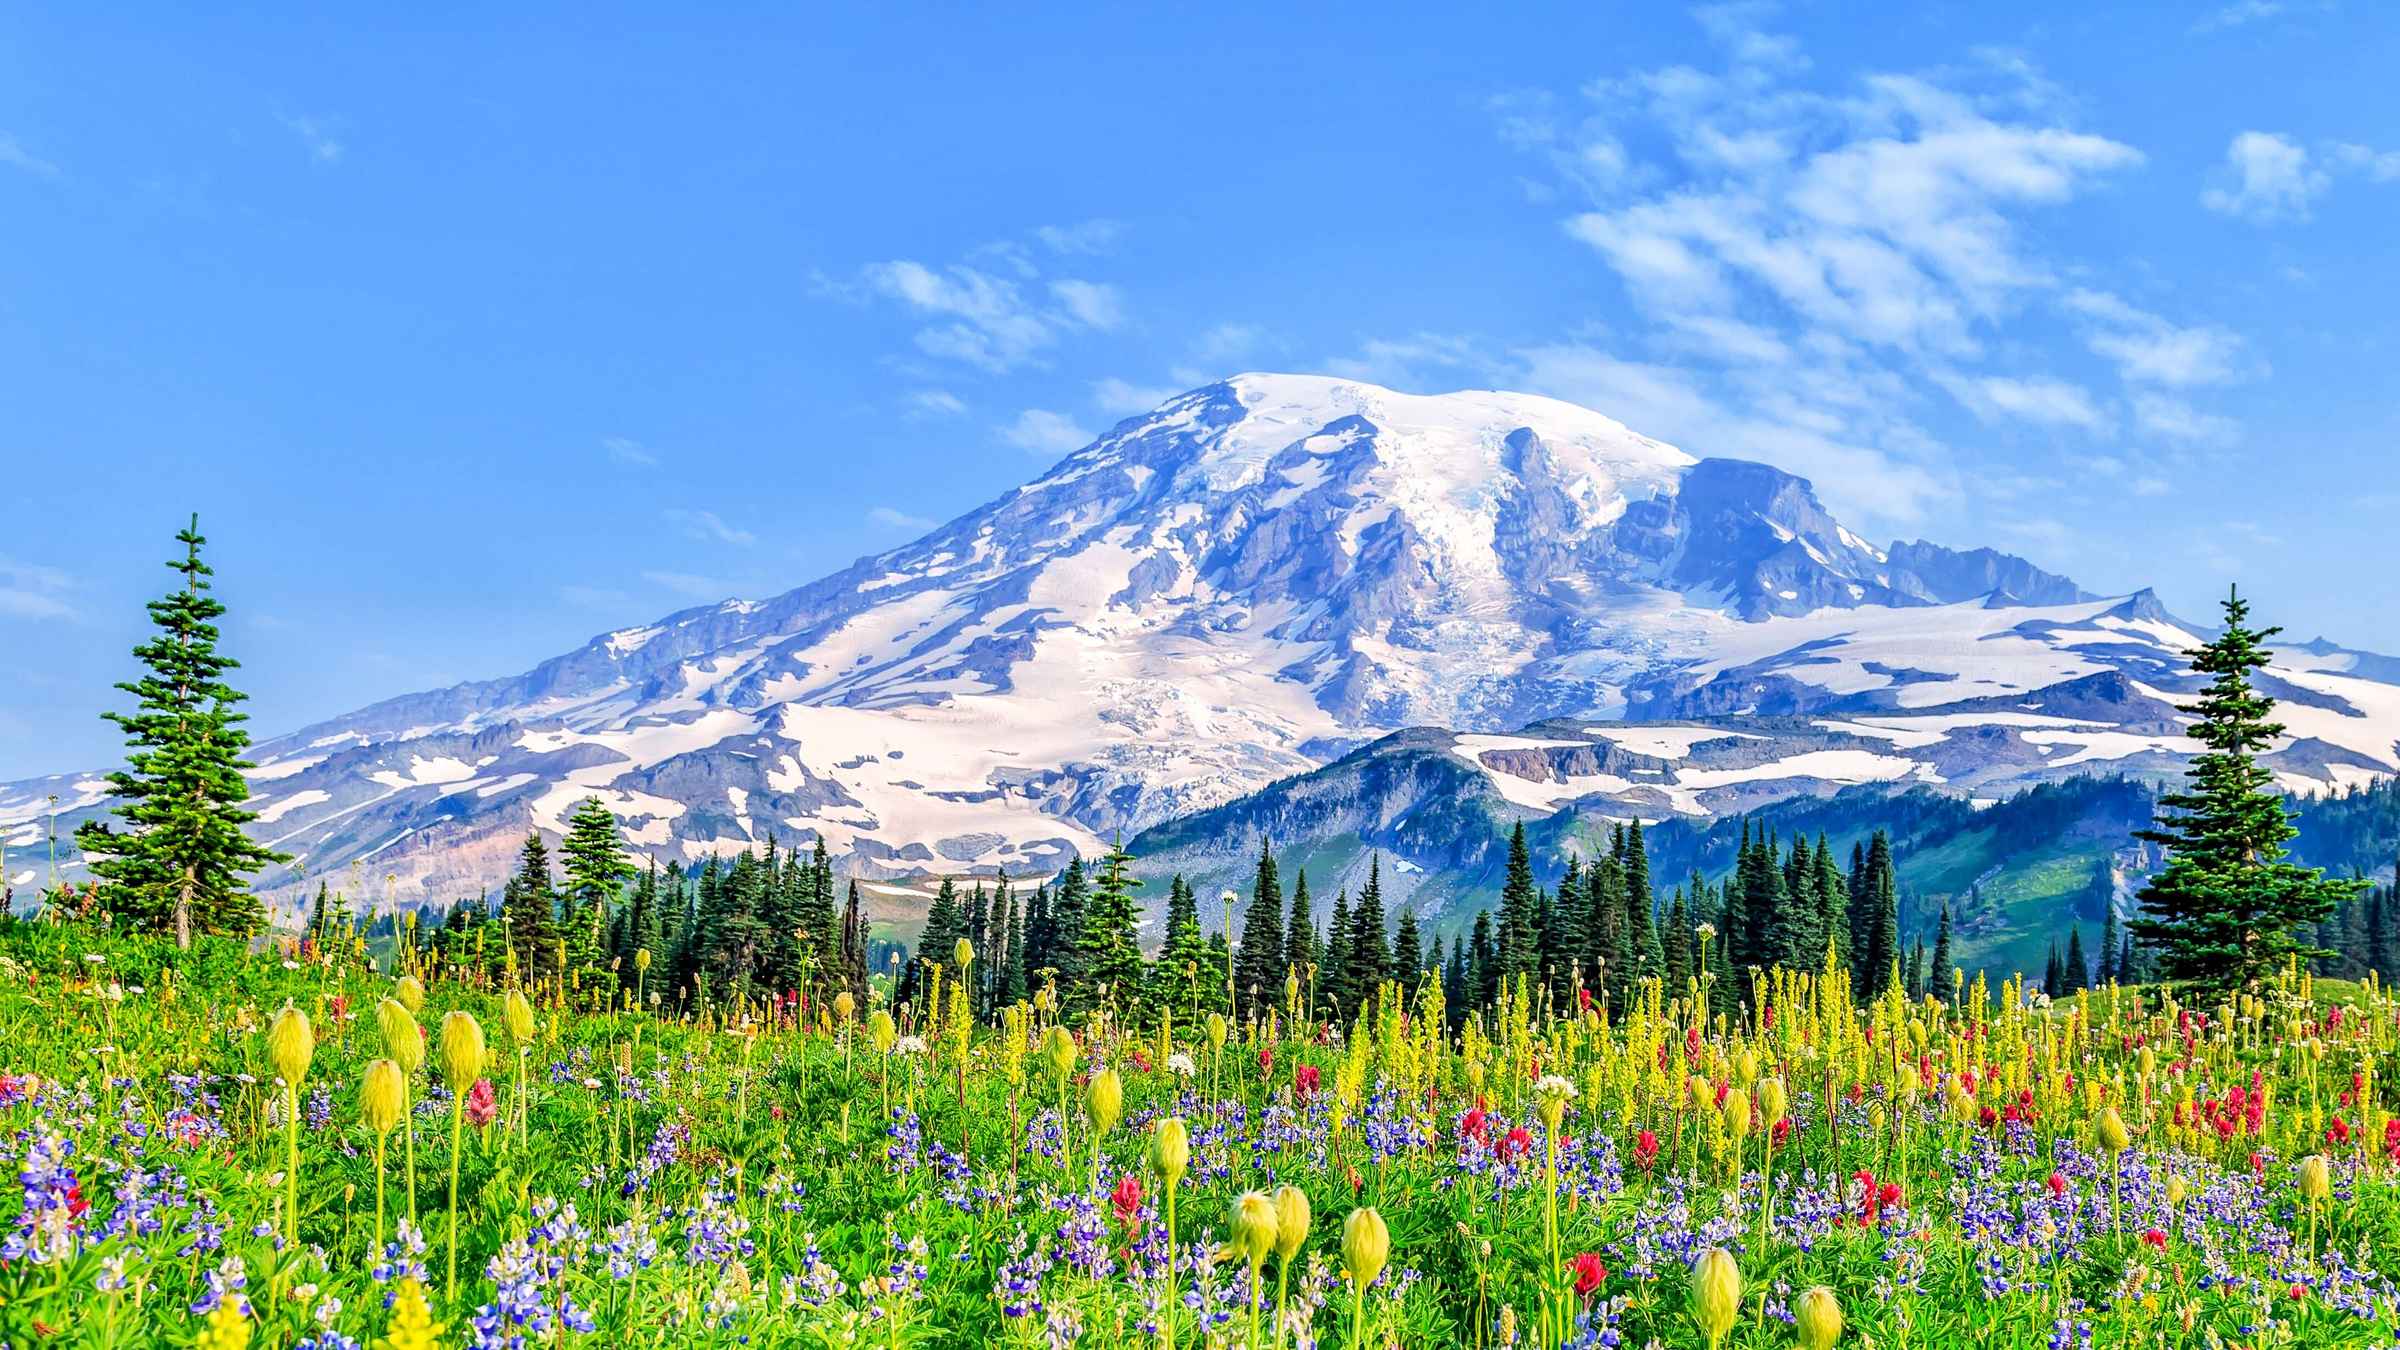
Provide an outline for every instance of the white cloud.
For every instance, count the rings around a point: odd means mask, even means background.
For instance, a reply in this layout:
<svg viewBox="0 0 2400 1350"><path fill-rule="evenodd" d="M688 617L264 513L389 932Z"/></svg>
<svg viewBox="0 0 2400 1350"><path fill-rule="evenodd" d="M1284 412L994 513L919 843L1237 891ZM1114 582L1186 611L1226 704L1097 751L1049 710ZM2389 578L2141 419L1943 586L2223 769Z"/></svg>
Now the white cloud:
<svg viewBox="0 0 2400 1350"><path fill-rule="evenodd" d="M2244 343L2237 334L2212 326L2182 327L2132 305L2112 293L2077 288L2066 294L2063 306L2088 322L2084 340L2092 351L2117 363L2122 378L2131 383L2184 387L2231 382L2247 373Z"/></svg>
<svg viewBox="0 0 2400 1350"><path fill-rule="evenodd" d="M679 572L644 570L642 577L656 586L689 598L699 600L719 600L733 597L738 589L733 582L723 579Z"/></svg>
<svg viewBox="0 0 2400 1350"><path fill-rule="evenodd" d="M13 135L0 132L0 164L6 164L26 171L45 176L54 176L58 171L55 165L34 155L25 149Z"/></svg>
<svg viewBox="0 0 2400 1350"><path fill-rule="evenodd" d="M657 456L639 442L628 438L611 436L603 439L602 444L612 460L623 464L639 467L655 467L659 462Z"/></svg>
<svg viewBox="0 0 2400 1350"><path fill-rule="evenodd" d="M1093 405L1102 411L1117 416L1134 415L1152 410L1185 391L1169 386L1138 386L1119 378L1109 377L1094 382L1091 387Z"/></svg>
<svg viewBox="0 0 2400 1350"><path fill-rule="evenodd" d="M1017 284L967 266L954 266L940 272L912 260L897 260L867 266L864 274L868 287L920 311L954 320L918 331L916 344L929 355L957 360L997 373L1023 365L1055 340L1050 322L1026 304Z"/></svg>
<svg viewBox="0 0 2400 1350"><path fill-rule="evenodd" d="M1097 218L1066 226L1041 225L1034 232L1036 238L1056 253L1086 255L1106 252L1123 235L1125 227L1122 222L1104 218Z"/></svg>
<svg viewBox="0 0 2400 1350"><path fill-rule="evenodd" d="M324 120L311 116L301 115L282 118L284 125L303 141L314 161L321 164L332 164L338 162L345 152L345 147L333 134L328 124Z"/></svg>
<svg viewBox="0 0 2400 1350"><path fill-rule="evenodd" d="M2235 0L2206 14L2193 25L2193 32L2200 33L2229 29L2272 18L2284 12L2287 6L2280 0Z"/></svg>
<svg viewBox="0 0 2400 1350"><path fill-rule="evenodd" d="M1525 349L1514 354L1522 367L1517 379L1526 389L1590 406L1640 432L1669 442L1698 457L1755 458L1811 479L1837 514L1897 527L1917 525L1934 505L1958 496L1957 484L1933 468L1907 460L1861 436L1850 421L1817 408L1797 409L1746 396L1722 401L1702 387L1700 374L1669 366L1625 360L1587 345L1568 343ZM1907 440L1905 434L1886 430L1892 440ZM1728 402L1745 404L1745 411L1733 411Z"/></svg>
<svg viewBox="0 0 2400 1350"><path fill-rule="evenodd" d="M1327 359L1323 364L1327 373L1418 392L1448 392L1459 388L1461 379L1471 373L1489 383L1502 364L1471 337L1422 331L1404 338L1372 338L1365 340L1355 354Z"/></svg>
<svg viewBox="0 0 2400 1350"><path fill-rule="evenodd" d="M749 531L731 526L712 511L701 509L669 508L662 514L672 523L676 524L695 539L731 545L746 547L756 543L756 536Z"/></svg>
<svg viewBox="0 0 2400 1350"><path fill-rule="evenodd" d="M2202 192L2200 200L2210 210L2258 222L2308 219L2312 202L2331 185L2330 175L2312 164L2308 149L2279 134L2245 130L2231 139L2220 175L2230 186L2210 186Z"/></svg>
<svg viewBox="0 0 2400 1350"><path fill-rule="evenodd" d="M1112 331L1124 323L1124 305L1121 293L1114 286L1077 279L1065 279L1052 282L1050 288L1052 295L1075 322L1092 329Z"/></svg>
<svg viewBox="0 0 2400 1350"><path fill-rule="evenodd" d="M1229 368L1248 359L1267 344L1267 333L1256 325L1227 322L1217 324L1201 334L1192 345L1193 359L1214 370L1208 378L1216 378L1238 372Z"/></svg>
<svg viewBox="0 0 2400 1350"><path fill-rule="evenodd" d="M2134 395L2133 403L2136 425L2145 432L2183 442L2210 446L2230 444L2239 437L2239 425L2230 419L2199 411L2180 399L2144 392Z"/></svg>
<svg viewBox="0 0 2400 1350"><path fill-rule="evenodd" d="M58 568L22 562L0 555L0 618L38 620L75 618L78 613L66 597L76 584L68 574Z"/></svg>
<svg viewBox="0 0 2400 1350"><path fill-rule="evenodd" d="M2004 418L2051 426L2070 426L2092 431L2105 430L2110 421L2085 390L2075 384L2049 377L1947 376L1940 380L1965 407L1987 421Z"/></svg>
<svg viewBox="0 0 2400 1350"><path fill-rule="evenodd" d="M2400 151L2379 151L2367 146L2353 143L2337 143L2330 147L2329 156L2335 164L2343 169L2363 174L2376 183L2400 180Z"/></svg>
<svg viewBox="0 0 2400 1350"><path fill-rule="evenodd" d="M1062 454L1083 447L1094 438L1065 415L1045 409L1026 409L1014 421L999 430L1003 439L1031 453L1042 454Z"/></svg>
<svg viewBox="0 0 2400 1350"><path fill-rule="evenodd" d="M942 389L926 389L912 392L907 398L907 408L909 415L917 417L956 416L966 412L966 404L954 394Z"/></svg>
<svg viewBox="0 0 2400 1350"><path fill-rule="evenodd" d="M890 506L876 505L866 513L870 522L882 526L920 532L932 529L936 522L928 518L912 515Z"/></svg>

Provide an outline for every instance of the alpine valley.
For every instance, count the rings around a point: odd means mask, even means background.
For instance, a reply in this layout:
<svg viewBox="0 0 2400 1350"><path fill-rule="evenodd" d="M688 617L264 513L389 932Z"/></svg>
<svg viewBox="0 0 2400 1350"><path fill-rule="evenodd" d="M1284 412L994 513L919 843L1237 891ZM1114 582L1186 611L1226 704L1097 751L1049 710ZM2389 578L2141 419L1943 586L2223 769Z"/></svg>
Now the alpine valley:
<svg viewBox="0 0 2400 1350"><path fill-rule="evenodd" d="M2148 862L2123 833L2193 750L2176 703L2196 687L2183 654L2206 637L2144 593L2102 597L2010 554L1916 542L1873 546L1829 516L1806 481L1765 464L1690 456L1577 405L1509 392L1413 396L1334 378L1248 374L1196 390L1119 425L1035 480L903 546L771 599L725 601L600 636L523 674L392 699L255 746L252 832L299 861L259 881L287 909L318 879L365 874L373 904L449 903L503 879L529 826L555 836L578 800L599 796L638 852L684 860L822 837L841 872L869 881L881 917L906 924L938 876L1042 877L1122 836L1148 875L1179 869L1215 893L1270 840L1327 901L1380 857L1387 894L1447 930L1497 888L1502 831L1527 820L1545 869L1595 845L1604 821L1645 821L1657 872L1726 866L1741 817L1843 841L1889 822L1921 894L1999 895L1975 944L2046 941L2059 925L2011 903L2119 905ZM2290 731L2265 761L2291 793L2340 796L2400 770L2400 661L2320 642L2281 647L2261 682ZM106 807L95 773L0 785L0 829L15 886L38 878L55 795L58 839ZM2013 850L2020 868L2074 867L2016 890L1986 859L1989 837L2019 816L2087 849Z"/></svg>

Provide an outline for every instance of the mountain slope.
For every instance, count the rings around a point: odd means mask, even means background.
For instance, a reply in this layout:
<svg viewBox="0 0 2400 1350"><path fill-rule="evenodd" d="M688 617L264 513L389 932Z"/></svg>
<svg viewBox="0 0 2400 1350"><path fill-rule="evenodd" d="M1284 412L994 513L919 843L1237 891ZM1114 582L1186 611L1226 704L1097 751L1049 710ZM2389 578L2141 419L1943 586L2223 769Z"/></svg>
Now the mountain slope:
<svg viewBox="0 0 2400 1350"><path fill-rule="evenodd" d="M822 836L850 874L892 880L955 872L1046 873L1105 838L1222 804L1406 727L1506 731L1549 719L1716 717L1780 712L1851 720L1842 753L1904 760L1921 781L1968 785L2051 768L2054 755L2013 762L2028 736L1917 754L1885 720L1932 710L2004 723L2011 698L2051 710L2061 744L2170 739L2171 646L2190 637L2143 600L2101 602L2019 558L1915 542L1878 550L1831 518L1806 482L1765 465L1694 458L1588 410L1535 396L1477 391L1424 398L1317 376L1245 375L1186 394L1122 424L1036 479L901 547L779 596L700 607L602 636L525 674L394 699L260 745L253 779L262 833L316 876L387 873L398 898L447 900L501 877L527 825L555 831L578 797L600 795L645 853L693 858L766 839ZM2399 711L2373 657L2327 646L2281 673L2321 702L2322 741L2293 762L2319 782L2389 768ZM63 833L100 807L96 779L70 776L0 788L0 826L18 886L55 791ZM1712 809L1741 796L1679 779L1642 810ZM288 899L297 873L262 879Z"/></svg>

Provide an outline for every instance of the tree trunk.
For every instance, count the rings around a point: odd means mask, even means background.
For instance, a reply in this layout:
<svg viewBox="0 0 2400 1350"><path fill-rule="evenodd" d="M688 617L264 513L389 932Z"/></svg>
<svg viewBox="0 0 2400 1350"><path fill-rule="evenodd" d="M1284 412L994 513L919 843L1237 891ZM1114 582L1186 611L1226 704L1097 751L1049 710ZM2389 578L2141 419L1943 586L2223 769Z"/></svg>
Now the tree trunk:
<svg viewBox="0 0 2400 1350"><path fill-rule="evenodd" d="M177 895L174 912L174 922L176 942L179 950L188 950L191 943L193 876L191 868L187 865Z"/></svg>

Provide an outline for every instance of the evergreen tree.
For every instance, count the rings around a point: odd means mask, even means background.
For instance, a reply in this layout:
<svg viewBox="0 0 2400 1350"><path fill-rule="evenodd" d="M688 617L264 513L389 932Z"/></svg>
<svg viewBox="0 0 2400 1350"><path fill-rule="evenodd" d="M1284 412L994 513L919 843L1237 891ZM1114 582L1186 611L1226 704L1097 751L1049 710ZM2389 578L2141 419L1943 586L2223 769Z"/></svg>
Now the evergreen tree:
<svg viewBox="0 0 2400 1350"><path fill-rule="evenodd" d="M327 911L328 889L325 881L321 880L314 897L311 915L307 931L309 938L313 944L321 949L325 944L329 935Z"/></svg>
<svg viewBox="0 0 2400 1350"><path fill-rule="evenodd" d="M1946 1002L1952 1001L1954 988L1951 919L1950 904L1945 900L1941 906L1927 992Z"/></svg>
<svg viewBox="0 0 2400 1350"><path fill-rule="evenodd" d="M1829 947L1836 969L1847 969L1851 962L1848 919L1849 905L1848 889L1834 853L1826 837L1820 832L1814 852L1815 865L1810 894L1817 911L1815 923L1819 947L1805 954L1809 971L1821 970Z"/></svg>
<svg viewBox="0 0 2400 1350"><path fill-rule="evenodd" d="M930 993L931 966L938 962L945 970L945 980L955 977L954 947L957 941L966 936L963 909L953 878L945 876L939 882L917 945L915 959L909 962L897 1002L915 1004ZM926 1008L921 1015L928 1017L938 1016L939 1009Z"/></svg>
<svg viewBox="0 0 2400 1350"><path fill-rule="evenodd" d="M2211 678L2198 700L2183 707L2198 719L2187 732L2207 748L2187 766L2188 789L2161 795L2158 824L2136 836L2167 848L2167 865L2139 894L2144 916L2129 923L2165 978L2210 994L2253 987L2273 977L2292 956L2313 957L2318 950L2301 944L2294 929L2318 921L2360 887L2286 861L2284 845L2297 834L2283 799L2271 790L2273 775L2256 760L2285 729L2270 719L2274 700L2253 688L2250 673L2269 664L2265 644L2280 628L2250 629L2247 606L2236 590L2224 601L2225 627L2219 638L2190 654L2196 671Z"/></svg>
<svg viewBox="0 0 2400 1350"><path fill-rule="evenodd" d="M2119 941L2118 927L2113 903L2103 900L2103 923L2099 945L2099 965L2093 977L2094 984L2101 987L2123 978L2115 966Z"/></svg>
<svg viewBox="0 0 2400 1350"><path fill-rule="evenodd" d="M1629 827L1625 862L1623 867L1626 923L1625 955L1629 987L1638 980L1661 975L1665 966L1665 951L1654 921L1656 899L1651 881L1642 824L1638 818Z"/></svg>
<svg viewBox="0 0 2400 1350"><path fill-rule="evenodd" d="M602 965L612 905L636 869L620 847L617 820L598 797L587 797L570 816L559 850L566 877L561 899L570 963L579 969L592 970Z"/></svg>
<svg viewBox="0 0 2400 1350"><path fill-rule="evenodd" d="M1200 924L1196 897L1180 873L1170 878L1164 940L1156 968L1155 999L1178 1016L1190 1019L1202 1005L1203 994L1215 984L1207 964L1208 946Z"/></svg>
<svg viewBox="0 0 2400 1350"><path fill-rule="evenodd" d="M1671 998L1681 996L1693 974L1691 950L1692 940L1692 925L1683 886L1675 889L1662 936L1664 987L1666 995Z"/></svg>
<svg viewBox="0 0 2400 1350"><path fill-rule="evenodd" d="M1921 933L1913 942L1906 968L1905 991L1912 1000L1924 996L1924 971L1925 949Z"/></svg>
<svg viewBox="0 0 2400 1350"><path fill-rule="evenodd" d="M1089 969L1085 941L1089 896L1088 878L1080 856L1069 860L1050 899L1048 915L1050 934L1047 968L1053 972L1062 1001L1071 997L1080 1000L1088 990L1087 980Z"/></svg>
<svg viewBox="0 0 2400 1350"><path fill-rule="evenodd" d="M1414 905L1402 902L1393 947L1391 963L1392 977L1399 981L1405 992L1413 993L1425 968L1427 960Z"/></svg>
<svg viewBox="0 0 2400 1350"><path fill-rule="evenodd" d="M825 839L819 834L803 871L795 921L798 930L808 935L801 941L811 960L812 979L825 991L841 984L840 920L837 914L832 871ZM1004 873L999 880L1004 891L1008 882Z"/></svg>
<svg viewBox="0 0 2400 1350"><path fill-rule="evenodd" d="M1539 954L1535 923L1538 900L1523 823L1519 821L1512 830L1502 891L1497 938L1499 973L1511 977L1534 972Z"/></svg>
<svg viewBox="0 0 2400 1350"><path fill-rule="evenodd" d="M518 867L503 890L502 911L510 946L515 954L521 982L556 978L560 973L555 954L555 900L547 848L538 830L529 831L521 850Z"/></svg>
<svg viewBox="0 0 2400 1350"><path fill-rule="evenodd" d="M2089 988L2090 970L2087 956L2080 935L2080 925L2072 926L2064 960L2064 992L2070 994Z"/></svg>
<svg viewBox="0 0 2400 1350"><path fill-rule="evenodd" d="M1356 992L1351 981L1352 923L1347 888L1338 891L1325 939L1318 981L1320 1010L1330 1016L1347 1018L1355 1013Z"/></svg>
<svg viewBox="0 0 2400 1350"><path fill-rule="evenodd" d="M1289 922L1285 931L1284 964L1288 971L1297 972L1305 986L1309 976L1308 968L1319 960L1313 923L1313 901L1309 891L1305 869L1296 874L1292 896Z"/></svg>
<svg viewBox="0 0 2400 1350"><path fill-rule="evenodd" d="M1898 955L1898 928L1896 872L1888 834L1877 829L1869 843L1866 866L1869 897L1869 922L1868 938L1858 982L1863 995L1870 998L1881 994L1890 982L1893 965Z"/></svg>
<svg viewBox="0 0 2400 1350"><path fill-rule="evenodd" d="M136 712L101 714L126 733L127 767L106 775L115 812L128 828L120 831L97 819L84 822L75 835L104 907L139 927L172 933L181 948L197 933L247 937L265 925L264 907L245 887L247 874L291 859L251 840L242 827L258 816L240 807L249 795L241 752L250 744L239 693L224 678L240 664L218 652L216 620L227 611L211 593L196 516L175 540L186 548L183 557L166 565L181 577L181 586L147 605L157 635L133 649L147 673L115 687L136 697Z"/></svg>
<svg viewBox="0 0 2400 1350"><path fill-rule="evenodd" d="M1387 945L1386 914L1381 895L1379 855L1371 855L1369 876L1351 915L1351 944L1346 976L1357 1005L1354 1011L1363 1011L1366 1001L1374 997L1391 973L1391 952Z"/></svg>
<svg viewBox="0 0 2400 1350"><path fill-rule="evenodd" d="M2061 996L2064 991L2064 964L2056 941L2054 937L2050 943L2046 960L2043 987L2044 994L2053 998Z"/></svg>
<svg viewBox="0 0 2400 1350"><path fill-rule="evenodd" d="M1144 970L1137 934L1138 914L1133 892L1142 884L1127 871L1133 857L1114 839L1108 853L1103 856L1092 889L1086 924L1085 946L1089 955L1085 976L1095 995L1104 991L1122 1007L1130 1007L1140 995Z"/></svg>
<svg viewBox="0 0 2400 1350"><path fill-rule="evenodd" d="M1479 910L1472 927L1468 956L1469 992L1460 1006L1480 1009L1492 1007L1496 1000L1503 962L1497 946L1489 910Z"/></svg>
<svg viewBox="0 0 2400 1350"><path fill-rule="evenodd" d="M1245 917L1237 955L1235 973L1240 1011L1246 1017L1256 1015L1279 1000L1286 972L1285 951L1287 918L1275 859L1269 843L1263 841L1256 864L1251 901Z"/></svg>

